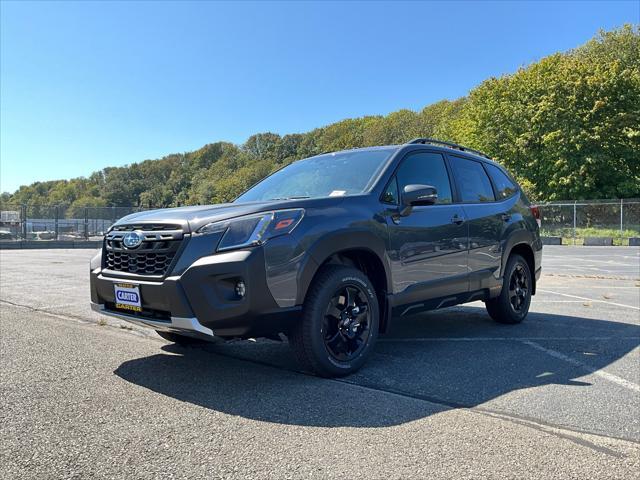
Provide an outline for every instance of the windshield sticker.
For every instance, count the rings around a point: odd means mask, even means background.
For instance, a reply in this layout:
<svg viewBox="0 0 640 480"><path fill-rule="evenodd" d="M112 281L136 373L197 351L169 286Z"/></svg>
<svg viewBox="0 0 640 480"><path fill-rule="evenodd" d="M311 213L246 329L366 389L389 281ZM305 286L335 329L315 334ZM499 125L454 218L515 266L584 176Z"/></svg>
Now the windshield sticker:
<svg viewBox="0 0 640 480"><path fill-rule="evenodd" d="M342 190L333 190L329 195L330 197L343 196L346 194L346 191Z"/></svg>

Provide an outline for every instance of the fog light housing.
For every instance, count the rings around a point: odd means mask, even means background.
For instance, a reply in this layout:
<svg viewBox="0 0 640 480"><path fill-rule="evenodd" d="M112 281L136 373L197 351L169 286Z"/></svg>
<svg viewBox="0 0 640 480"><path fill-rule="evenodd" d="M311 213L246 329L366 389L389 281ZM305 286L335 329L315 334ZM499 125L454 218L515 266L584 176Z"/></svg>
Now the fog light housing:
<svg viewBox="0 0 640 480"><path fill-rule="evenodd" d="M245 282L241 280L236 283L235 288L235 292L238 298L240 298L240 299L244 297L246 293L246 287Z"/></svg>

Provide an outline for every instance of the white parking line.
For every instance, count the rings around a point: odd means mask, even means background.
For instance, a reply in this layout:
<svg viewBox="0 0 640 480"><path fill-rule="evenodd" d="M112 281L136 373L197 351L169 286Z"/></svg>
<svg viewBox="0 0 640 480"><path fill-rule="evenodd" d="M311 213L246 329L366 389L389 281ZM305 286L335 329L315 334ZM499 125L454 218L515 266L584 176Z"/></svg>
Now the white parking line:
<svg viewBox="0 0 640 480"><path fill-rule="evenodd" d="M588 301L599 303L603 303L620 307L628 308L640 311L640 307L637 307L629 305L612 302L584 297L580 296L551 291L550 290L538 289L539 292L541 292L553 294L571 298L575 298Z"/></svg>
<svg viewBox="0 0 640 480"><path fill-rule="evenodd" d="M611 260L613 259L603 260L594 259L595 255L589 255L585 258L587 258L589 263L601 263L613 265L618 265L627 266L628 264L624 262L625 257L618 257L621 259ZM548 259L551 260L556 260L565 261L567 257L563 257L558 259ZM584 259L585 257L580 256L580 257L574 256L571 258L578 259ZM635 259L635 257L626 257L631 259L631 258Z"/></svg>
<svg viewBox="0 0 640 480"><path fill-rule="evenodd" d="M545 303L584 303L584 301L580 300L544 300L536 299L535 302L536 304Z"/></svg>
<svg viewBox="0 0 640 480"><path fill-rule="evenodd" d="M586 336L579 337L577 336L569 337L419 337L397 338L379 338L377 342L463 342L486 341L518 341L522 342L533 341L598 341L627 340L640 341L640 337L636 336L615 337L607 336L600 337Z"/></svg>
<svg viewBox="0 0 640 480"><path fill-rule="evenodd" d="M537 350L545 353L553 357L564 361L573 365L581 368L591 373L632 391L640 393L640 385L637 384L615 375L602 370L597 369L555 350L549 349L531 340L524 340L521 342Z"/></svg>
<svg viewBox="0 0 640 480"><path fill-rule="evenodd" d="M589 290L600 289L608 290L613 289L617 289L638 290L640 286L615 286L599 285L593 286L595 285L589 285L588 288ZM558 289L575 289L575 286L554 285L553 288Z"/></svg>
<svg viewBox="0 0 640 480"><path fill-rule="evenodd" d="M545 259L554 260L560 260L564 258L585 258L585 255L590 258L596 257L611 258L611 254L604 254L602 255L588 251L582 247L577 247L578 249L586 251L584 255L573 255L570 253L564 253L561 255L555 255L551 253L547 253L545 256ZM637 258L640 254L636 254L635 252L631 252L631 255L623 254L617 254L617 258Z"/></svg>

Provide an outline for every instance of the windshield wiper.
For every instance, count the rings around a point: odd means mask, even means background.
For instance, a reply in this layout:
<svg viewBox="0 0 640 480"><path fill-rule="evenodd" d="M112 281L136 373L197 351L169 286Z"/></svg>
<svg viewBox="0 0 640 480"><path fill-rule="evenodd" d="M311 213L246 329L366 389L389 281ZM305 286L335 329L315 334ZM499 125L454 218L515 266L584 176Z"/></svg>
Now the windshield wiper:
<svg viewBox="0 0 640 480"><path fill-rule="evenodd" d="M267 200L272 201L291 200L300 199L305 199L312 198L309 196L291 196L291 197L271 198Z"/></svg>

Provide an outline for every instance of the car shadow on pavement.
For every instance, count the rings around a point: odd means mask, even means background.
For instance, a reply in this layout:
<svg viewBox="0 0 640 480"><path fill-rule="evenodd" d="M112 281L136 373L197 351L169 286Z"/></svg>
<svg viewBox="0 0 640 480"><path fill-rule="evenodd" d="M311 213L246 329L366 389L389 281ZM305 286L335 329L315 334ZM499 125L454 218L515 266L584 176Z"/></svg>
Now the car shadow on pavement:
<svg viewBox="0 0 640 480"><path fill-rule="evenodd" d="M381 338L372 357L361 371L344 379L330 380L300 374L286 342L261 341L253 342L245 341L186 348L170 344L162 346L162 353L125 362L115 370L115 374L127 381L179 400L213 410L260 421L320 427L379 427L397 425L453 408L476 406L516 390L557 384L579 389L591 388L591 383L581 378L622 358L639 344L640 327L632 324L570 316L532 312L524 324L512 326L494 324L482 309L475 307L458 307L397 320L392 333Z"/></svg>

